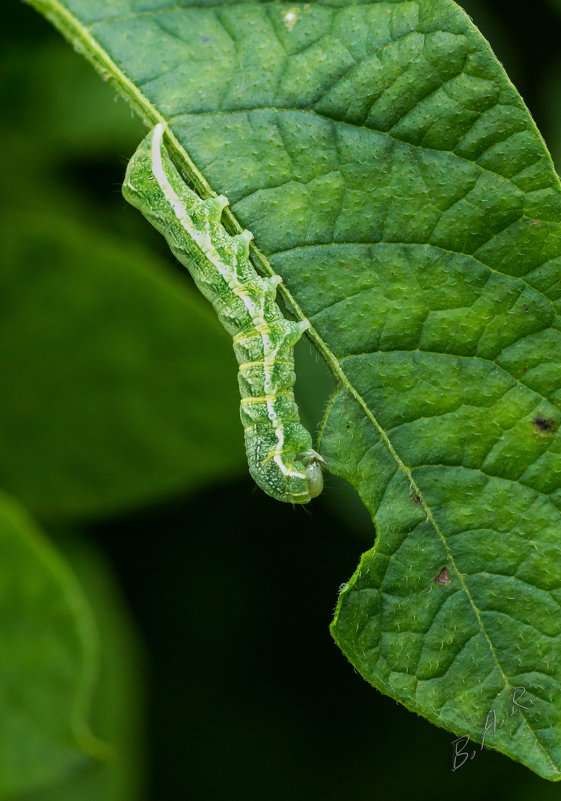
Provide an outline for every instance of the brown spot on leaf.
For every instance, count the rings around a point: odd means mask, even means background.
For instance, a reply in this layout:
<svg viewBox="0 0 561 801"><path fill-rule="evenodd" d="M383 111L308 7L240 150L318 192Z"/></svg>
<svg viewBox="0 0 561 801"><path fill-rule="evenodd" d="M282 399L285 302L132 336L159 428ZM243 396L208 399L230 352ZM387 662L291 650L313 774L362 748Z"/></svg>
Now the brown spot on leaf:
<svg viewBox="0 0 561 801"><path fill-rule="evenodd" d="M445 565L440 571L437 576L433 579L434 583L441 586L445 586L451 584L451 579L447 568Z"/></svg>
<svg viewBox="0 0 561 801"><path fill-rule="evenodd" d="M533 420L534 425L537 431L545 433L551 433L555 430L556 426L556 421L551 418L546 418L540 415L536 415Z"/></svg>
<svg viewBox="0 0 561 801"><path fill-rule="evenodd" d="M411 496L412 501L417 505L420 505L421 503L421 499L418 494L414 493Z"/></svg>

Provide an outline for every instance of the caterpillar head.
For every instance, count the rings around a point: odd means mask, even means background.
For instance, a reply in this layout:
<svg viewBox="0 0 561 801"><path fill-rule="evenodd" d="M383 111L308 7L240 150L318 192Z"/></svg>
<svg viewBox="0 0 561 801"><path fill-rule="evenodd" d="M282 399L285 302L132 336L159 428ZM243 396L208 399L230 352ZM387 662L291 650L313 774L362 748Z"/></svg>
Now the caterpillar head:
<svg viewBox="0 0 561 801"><path fill-rule="evenodd" d="M299 455L304 466L308 489L308 493L311 499L316 497L323 491L323 472L322 467L325 463L324 459L315 451L311 450Z"/></svg>

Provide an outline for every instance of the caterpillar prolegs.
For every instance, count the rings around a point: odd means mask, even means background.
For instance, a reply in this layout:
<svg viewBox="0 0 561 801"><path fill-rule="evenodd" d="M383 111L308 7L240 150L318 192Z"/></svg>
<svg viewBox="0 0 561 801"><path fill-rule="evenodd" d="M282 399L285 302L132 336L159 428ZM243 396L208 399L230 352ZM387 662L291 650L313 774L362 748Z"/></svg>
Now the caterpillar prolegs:
<svg viewBox="0 0 561 801"><path fill-rule="evenodd" d="M293 347L309 325L308 321L292 322L283 316L275 300L280 276L265 278L258 275L249 260L249 243L253 235L247 229L235 236L229 235L220 220L228 200L223 195L203 200L187 186L172 162L163 142L165 127L160 123L143 139L128 165L122 191L125 199L141 211L151 224L164 235L173 253L189 271L201 292L213 305L223 326L233 337L233 346L239 366L238 378L241 396L240 414L244 430L249 470L257 484L267 493L278 500L295 503L306 503L321 492L323 484L321 455L312 450L312 437L300 422L293 391L295 381Z"/></svg>

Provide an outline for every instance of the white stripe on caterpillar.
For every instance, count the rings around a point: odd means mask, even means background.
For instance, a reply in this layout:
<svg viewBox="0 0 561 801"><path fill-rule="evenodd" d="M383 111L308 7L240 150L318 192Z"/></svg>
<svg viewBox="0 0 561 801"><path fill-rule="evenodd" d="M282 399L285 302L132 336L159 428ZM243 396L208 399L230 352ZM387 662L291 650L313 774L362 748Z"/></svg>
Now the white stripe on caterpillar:
<svg viewBox="0 0 561 801"><path fill-rule="evenodd" d="M282 280L280 276L265 278L258 275L249 260L249 243L253 235L247 230L234 236L229 235L219 219L228 201L224 195L203 200L185 184L163 144L165 125L159 124L143 140L128 165L123 187L123 197L142 212L152 225L164 235L173 253L189 271L200 290L213 305L222 324L233 337L234 351L239 364L238 379L242 398L240 408L250 473L262 489L276 499L294 503L305 503L320 494L323 486L322 457L313 450L311 435L301 424L293 392L295 378L293 349L300 336L310 325L309 321L292 322L284 318L275 300L277 286Z"/></svg>

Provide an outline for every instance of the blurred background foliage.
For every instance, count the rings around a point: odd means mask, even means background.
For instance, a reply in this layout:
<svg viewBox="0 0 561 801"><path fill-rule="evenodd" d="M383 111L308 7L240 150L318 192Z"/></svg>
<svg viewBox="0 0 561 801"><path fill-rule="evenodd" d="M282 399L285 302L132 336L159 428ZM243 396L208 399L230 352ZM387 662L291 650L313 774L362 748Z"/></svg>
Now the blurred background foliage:
<svg viewBox="0 0 561 801"><path fill-rule="evenodd" d="M279 505L254 488L247 475L238 410L236 368L230 342L161 239L120 196L124 167L144 132L139 120L44 20L17 0L6 0L0 31L0 88L2 165L0 292L0 490L0 742L0 799L39 801L253 800L425 799L452 794L457 801L474 798L554 799L561 790L488 750L455 773L451 773L452 738L374 691L352 670L329 637L328 628L339 585L349 577L374 531L352 492L327 475L327 492L308 509ZM558 166L561 162L561 0L539 0L518 6L506 0L469 0L463 5L489 40L534 115ZM311 430L319 421L331 380L305 342L296 355L304 370L296 390Z"/></svg>

